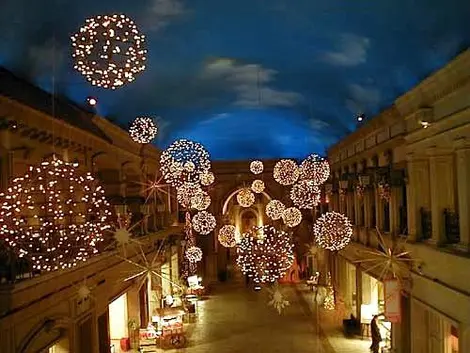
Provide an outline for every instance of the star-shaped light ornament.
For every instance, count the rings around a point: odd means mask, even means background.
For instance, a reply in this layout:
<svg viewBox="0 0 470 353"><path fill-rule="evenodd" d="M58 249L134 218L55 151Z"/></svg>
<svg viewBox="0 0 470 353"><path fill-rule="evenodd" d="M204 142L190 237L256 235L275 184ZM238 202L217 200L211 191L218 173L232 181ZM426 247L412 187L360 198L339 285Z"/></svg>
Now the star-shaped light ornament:
<svg viewBox="0 0 470 353"><path fill-rule="evenodd" d="M290 301L286 300L277 282L272 286L273 287L268 289L268 290L270 294L270 300L268 303L269 306L271 306L277 310L279 314L280 315L284 309L285 308L290 305Z"/></svg>
<svg viewBox="0 0 470 353"><path fill-rule="evenodd" d="M132 214L128 213L124 215L118 215L117 227L110 231L114 232L112 237L114 241L109 245L105 249L107 250L115 246L116 246L122 249L124 255L126 255L126 248L132 243L140 244L141 243L134 239L133 238L132 230L142 222L145 218L137 222L133 225L130 225L131 219Z"/></svg>
<svg viewBox="0 0 470 353"><path fill-rule="evenodd" d="M390 244L384 239L380 231L376 229L379 247L383 250L375 249L359 250L362 259L355 261L355 263L359 263L366 271L370 272L375 270L379 270L379 280L390 279L397 279L401 285L404 283L404 279L409 278L411 267L417 260L411 257L411 252L405 250L406 239L402 240L394 241Z"/></svg>
<svg viewBox="0 0 470 353"><path fill-rule="evenodd" d="M87 278L84 278L82 282L79 283L81 284L74 284L75 291L75 295L76 295L78 300L81 301L85 300L90 299L94 300L95 298L92 293L95 287L90 286L87 282Z"/></svg>
<svg viewBox="0 0 470 353"><path fill-rule="evenodd" d="M156 205L160 199L160 203L164 201L161 195L170 195L169 191L170 185L164 181L164 177L156 173L153 179L148 179L143 182L137 182L137 184L141 185L145 188L142 190L142 194L146 197L145 202L146 204L151 198Z"/></svg>

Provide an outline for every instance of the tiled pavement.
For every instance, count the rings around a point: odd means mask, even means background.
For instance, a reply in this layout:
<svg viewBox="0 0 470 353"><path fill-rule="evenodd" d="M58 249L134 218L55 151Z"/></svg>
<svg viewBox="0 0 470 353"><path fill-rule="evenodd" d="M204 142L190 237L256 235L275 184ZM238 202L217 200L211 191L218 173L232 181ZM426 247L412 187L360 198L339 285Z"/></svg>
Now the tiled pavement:
<svg viewBox="0 0 470 353"><path fill-rule="evenodd" d="M218 286L210 298L199 303L198 321L189 336L189 344L187 348L178 350L170 350L166 352L210 353L214 352L225 353L251 352L256 353L305 353L309 352L322 353L331 353L368 352L368 350L362 350L356 345L354 349L350 346L349 350L342 350L342 342L334 337L328 340L317 324L320 319L315 307L309 304L308 293L304 293L291 286L287 286L282 289L291 304L281 316L271 307L267 305L269 295L265 289L259 292L236 285L228 285Z"/></svg>

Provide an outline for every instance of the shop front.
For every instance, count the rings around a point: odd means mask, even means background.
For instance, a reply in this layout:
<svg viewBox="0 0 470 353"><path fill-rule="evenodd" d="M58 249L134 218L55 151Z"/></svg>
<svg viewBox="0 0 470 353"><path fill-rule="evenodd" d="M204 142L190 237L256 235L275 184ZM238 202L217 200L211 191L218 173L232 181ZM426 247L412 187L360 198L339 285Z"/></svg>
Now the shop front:
<svg viewBox="0 0 470 353"><path fill-rule="evenodd" d="M130 350L130 346L128 324L128 302L127 293L124 293L110 303L108 308L109 316L109 329L110 349L111 353L118 353L122 351Z"/></svg>

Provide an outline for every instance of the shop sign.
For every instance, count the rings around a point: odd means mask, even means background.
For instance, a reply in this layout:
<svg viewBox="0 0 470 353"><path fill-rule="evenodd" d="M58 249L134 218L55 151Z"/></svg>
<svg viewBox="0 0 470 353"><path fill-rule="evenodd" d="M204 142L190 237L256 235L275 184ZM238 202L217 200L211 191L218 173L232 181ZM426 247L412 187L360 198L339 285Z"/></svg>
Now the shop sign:
<svg viewBox="0 0 470 353"><path fill-rule="evenodd" d="M385 280L384 283L385 308L385 316L388 321L393 323L397 323L401 321L401 289L400 284L398 280L393 279L391 280Z"/></svg>
<svg viewBox="0 0 470 353"><path fill-rule="evenodd" d="M140 338L141 341L149 341L149 340L154 342L155 338L158 336L156 331L155 328L151 327L153 328L148 327L148 328L139 330Z"/></svg>

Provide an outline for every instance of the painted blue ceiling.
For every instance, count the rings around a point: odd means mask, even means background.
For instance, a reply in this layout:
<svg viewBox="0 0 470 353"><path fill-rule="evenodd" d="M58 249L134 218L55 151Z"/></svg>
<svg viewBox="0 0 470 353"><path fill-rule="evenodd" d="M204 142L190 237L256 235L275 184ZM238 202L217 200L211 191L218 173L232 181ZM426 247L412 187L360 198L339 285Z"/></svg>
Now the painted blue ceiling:
<svg viewBox="0 0 470 353"><path fill-rule="evenodd" d="M3 0L0 10L0 64L27 77L45 89L51 90L53 76L55 90L82 104L89 95L99 99L98 112L123 124L142 114L158 116L161 131L155 143L164 148L176 138L186 137L202 142L216 159L302 157L313 152L323 153L325 148L356 127L355 115L361 112L371 116L392 103L394 99L450 60L470 44L470 1L466 0L355 0L246 0L230 1L198 0L84 0L77 2L62 0ZM133 19L147 36L148 52L148 68L136 81L116 91L108 91L92 87L72 68L69 38L82 24L86 17L111 13L124 13Z"/></svg>

